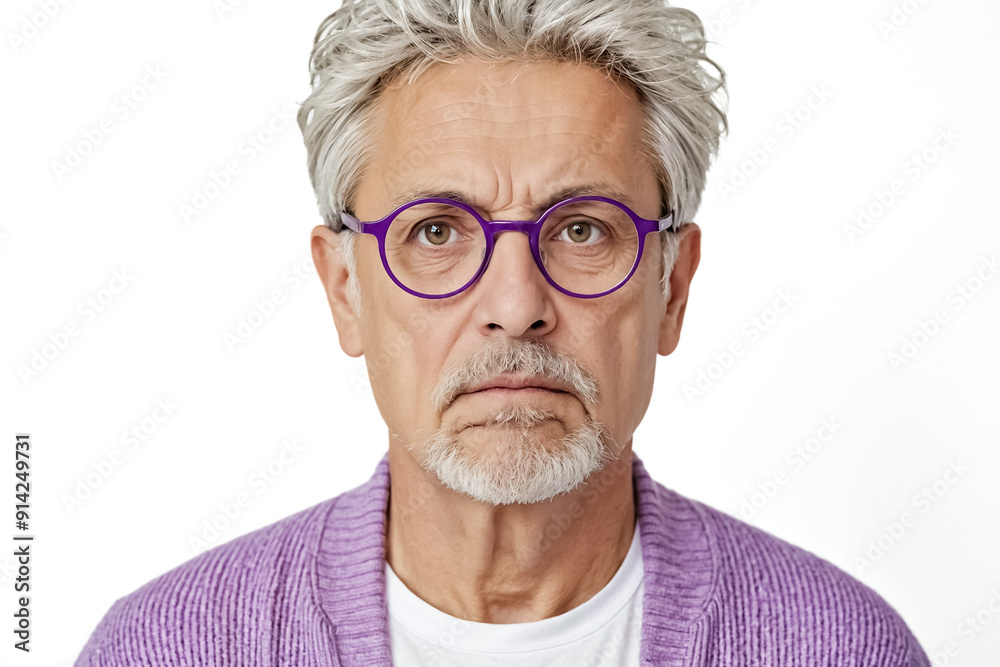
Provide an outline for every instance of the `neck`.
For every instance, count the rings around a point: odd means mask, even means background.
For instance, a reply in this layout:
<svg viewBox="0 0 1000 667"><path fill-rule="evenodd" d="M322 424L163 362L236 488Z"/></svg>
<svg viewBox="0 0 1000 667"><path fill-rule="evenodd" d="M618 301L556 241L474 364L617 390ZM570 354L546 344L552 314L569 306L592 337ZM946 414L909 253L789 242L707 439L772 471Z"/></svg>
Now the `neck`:
<svg viewBox="0 0 1000 667"><path fill-rule="evenodd" d="M590 599L610 581L626 556L634 533L636 518L632 479L631 441L616 460L606 462L604 469L570 492L542 502L528 505L489 505L443 486L437 478L422 469L409 451L393 443L389 449L390 485L386 559L398 578L417 596L445 613L469 621L489 623L514 623L535 621L562 614Z"/></svg>

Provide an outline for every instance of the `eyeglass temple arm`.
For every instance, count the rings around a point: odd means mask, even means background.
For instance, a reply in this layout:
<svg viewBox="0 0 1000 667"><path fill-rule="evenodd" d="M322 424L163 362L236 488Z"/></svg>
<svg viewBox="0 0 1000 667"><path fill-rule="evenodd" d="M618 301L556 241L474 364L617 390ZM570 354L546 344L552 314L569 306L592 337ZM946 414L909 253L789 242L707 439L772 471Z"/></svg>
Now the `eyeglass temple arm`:
<svg viewBox="0 0 1000 667"><path fill-rule="evenodd" d="M676 231L676 227L674 226L673 213L672 211L667 217L658 220L658 231Z"/></svg>
<svg viewBox="0 0 1000 667"><path fill-rule="evenodd" d="M363 223L352 215L346 212L340 212L340 219L343 225L351 230L359 233L363 233Z"/></svg>

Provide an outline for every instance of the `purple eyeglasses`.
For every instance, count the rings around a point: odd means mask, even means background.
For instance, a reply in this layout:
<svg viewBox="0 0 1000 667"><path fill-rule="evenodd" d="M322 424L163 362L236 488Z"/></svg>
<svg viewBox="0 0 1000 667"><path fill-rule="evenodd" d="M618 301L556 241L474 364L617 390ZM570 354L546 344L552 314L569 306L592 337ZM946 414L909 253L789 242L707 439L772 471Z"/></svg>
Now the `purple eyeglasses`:
<svg viewBox="0 0 1000 667"><path fill-rule="evenodd" d="M535 221L487 221L470 205L448 198L422 198L403 204L381 220L365 223L345 211L340 216L344 225L356 232L377 236L384 268L392 280L407 293L427 299L440 299L456 295L472 286L486 271L494 249L496 235L509 230L528 234L532 254L537 265L549 283L562 293L579 298L595 298L609 294L620 288L632 277L640 262L647 235L652 232L673 231L673 214L658 220L643 219L621 202L602 196L578 196L558 202L547 210Z"/></svg>

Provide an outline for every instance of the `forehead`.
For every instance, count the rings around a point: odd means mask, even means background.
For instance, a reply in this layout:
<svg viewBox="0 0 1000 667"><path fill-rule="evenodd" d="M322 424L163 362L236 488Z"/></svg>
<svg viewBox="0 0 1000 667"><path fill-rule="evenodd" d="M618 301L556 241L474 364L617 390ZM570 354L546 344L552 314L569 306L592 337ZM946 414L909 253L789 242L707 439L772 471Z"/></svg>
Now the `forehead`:
<svg viewBox="0 0 1000 667"><path fill-rule="evenodd" d="M378 199L381 214L420 195L450 193L481 206L528 204L542 208L557 193L594 184L633 200L640 198L638 183L648 183L653 172L642 150L643 112L632 87L591 66L548 61L490 63L479 61L466 61L452 65L434 64L410 82L397 82L379 95L370 128L373 149L359 189Z"/></svg>

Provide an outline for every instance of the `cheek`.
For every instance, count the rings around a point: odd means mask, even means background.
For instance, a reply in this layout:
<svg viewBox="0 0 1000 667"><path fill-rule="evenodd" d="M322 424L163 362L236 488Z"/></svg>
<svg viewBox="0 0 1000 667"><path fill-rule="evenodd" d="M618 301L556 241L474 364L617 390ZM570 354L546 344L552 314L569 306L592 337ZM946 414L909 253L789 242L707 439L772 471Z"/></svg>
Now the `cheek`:
<svg viewBox="0 0 1000 667"><path fill-rule="evenodd" d="M408 405L407 393L404 388L412 385L414 373L408 362L412 357L412 340L401 330L384 326L372 337L365 341L365 355L371 388L382 417L393 432L396 432L412 412Z"/></svg>
<svg viewBox="0 0 1000 667"><path fill-rule="evenodd" d="M419 429L437 426L437 418L430 405L430 395L439 377L451 343L442 336L448 329L442 321L436 320L424 305L406 303L410 299L403 294L373 295L372 303L365 302L362 318L366 362L373 394L384 420L392 432L411 440Z"/></svg>
<svg viewBox="0 0 1000 667"><path fill-rule="evenodd" d="M377 278L373 281L361 270L362 311L359 320L362 342L369 380L374 397L384 420L395 433L414 414L409 404L414 394L413 388L417 370L414 365L416 341L414 334L405 324L407 318L394 307Z"/></svg>
<svg viewBox="0 0 1000 667"><path fill-rule="evenodd" d="M629 438L644 416L651 396L653 377L656 360L655 340L651 341L643 322L637 321L627 322L620 332L619 342L614 349L615 353L614 364L609 370L614 373L615 395L613 403L615 412L614 419L618 432L615 436L626 439L618 441L622 443Z"/></svg>
<svg viewBox="0 0 1000 667"><path fill-rule="evenodd" d="M573 348L580 361L590 360L589 369L597 374L600 385L601 397L597 416L615 432L616 438L628 438L645 413L651 393L657 353L658 319L654 310L659 307L659 300L649 297L649 285L621 294L625 298L607 302L604 308L597 309L577 328Z"/></svg>
<svg viewBox="0 0 1000 667"><path fill-rule="evenodd" d="M359 239L356 253L361 299L361 309L359 324L369 377L377 398L389 390L396 375L406 371L407 360L412 358L413 336L403 324L407 319L393 302L396 297L391 290L397 289L385 272L378 253L378 245L374 238L366 235Z"/></svg>

